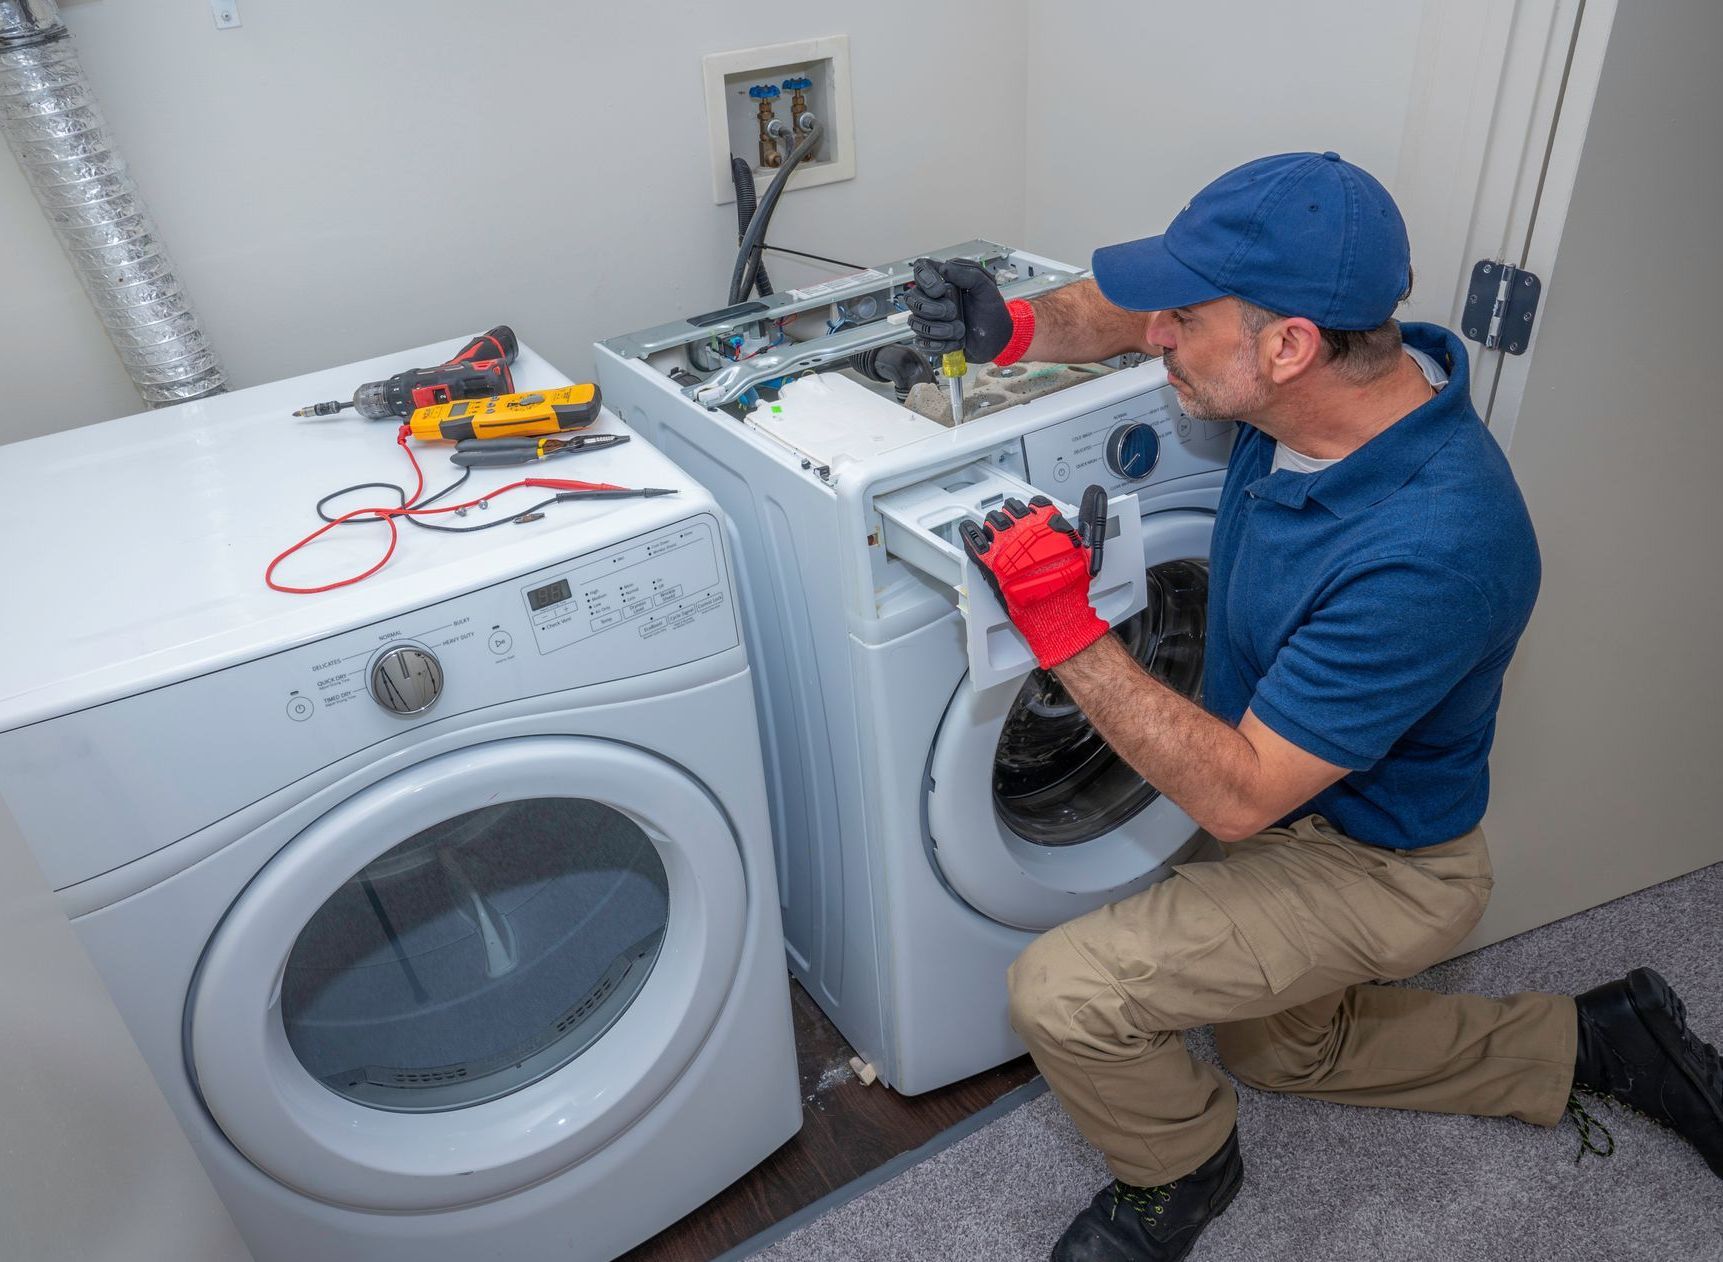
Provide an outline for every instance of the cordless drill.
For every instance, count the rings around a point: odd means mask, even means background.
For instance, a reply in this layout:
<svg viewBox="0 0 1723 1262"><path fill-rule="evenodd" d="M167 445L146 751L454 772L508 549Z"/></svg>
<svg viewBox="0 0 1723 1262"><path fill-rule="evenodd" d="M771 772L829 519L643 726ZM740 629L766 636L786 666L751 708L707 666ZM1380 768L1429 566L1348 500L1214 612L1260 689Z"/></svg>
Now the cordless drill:
<svg viewBox="0 0 1723 1262"><path fill-rule="evenodd" d="M409 418L416 409L463 399L482 398L514 392L510 367L519 350L514 331L504 324L472 338L451 360L433 367L403 371L385 379L360 385L350 402L333 401L309 405L292 413L296 417L333 415L351 407L367 419Z"/></svg>

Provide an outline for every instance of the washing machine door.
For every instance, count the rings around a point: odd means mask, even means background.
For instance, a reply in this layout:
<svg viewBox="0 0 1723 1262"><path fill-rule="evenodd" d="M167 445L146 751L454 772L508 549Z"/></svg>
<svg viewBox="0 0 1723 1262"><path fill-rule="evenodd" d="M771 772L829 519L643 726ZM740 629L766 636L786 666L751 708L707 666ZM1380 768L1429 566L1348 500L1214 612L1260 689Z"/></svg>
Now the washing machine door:
<svg viewBox="0 0 1723 1262"><path fill-rule="evenodd" d="M934 859L949 886L980 913L1008 925L1038 932L1117 899L1165 875L1167 865L1184 857L1198 841L1198 828L1186 813L1139 776L1105 744L1051 673L1037 670L1025 680L978 691L961 682L943 719L930 760L927 818ZM1200 694L1213 514L1183 508L1143 516L1143 543L1151 596L1148 609L1115 628L1135 656L1156 678L1195 700Z"/></svg>
<svg viewBox="0 0 1723 1262"><path fill-rule="evenodd" d="M530 737L488 743L435 757L360 791L288 843L240 895L206 949L187 1010L187 1043L193 1076L209 1112L235 1146L273 1179L326 1202L378 1210L428 1210L482 1201L531 1185L586 1158L647 1112L689 1064L714 1023L734 980L743 941L747 892L736 836L712 797L682 771L635 748L584 737Z"/></svg>

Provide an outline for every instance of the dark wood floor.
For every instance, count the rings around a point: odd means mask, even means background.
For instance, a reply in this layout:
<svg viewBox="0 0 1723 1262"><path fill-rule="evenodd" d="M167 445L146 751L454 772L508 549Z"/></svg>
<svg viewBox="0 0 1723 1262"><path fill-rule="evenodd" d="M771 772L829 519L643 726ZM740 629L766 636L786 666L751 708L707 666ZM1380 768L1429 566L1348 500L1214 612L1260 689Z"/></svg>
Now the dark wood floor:
<svg viewBox="0 0 1723 1262"><path fill-rule="evenodd" d="M848 1068L853 1051L805 991L792 980L791 991L803 1107L803 1129L751 1173L696 1211L624 1256L619 1262L706 1262L830 1192L914 1148L985 1107L1035 1075L1027 1056L934 1092L908 1098L880 1085L863 1086Z"/></svg>

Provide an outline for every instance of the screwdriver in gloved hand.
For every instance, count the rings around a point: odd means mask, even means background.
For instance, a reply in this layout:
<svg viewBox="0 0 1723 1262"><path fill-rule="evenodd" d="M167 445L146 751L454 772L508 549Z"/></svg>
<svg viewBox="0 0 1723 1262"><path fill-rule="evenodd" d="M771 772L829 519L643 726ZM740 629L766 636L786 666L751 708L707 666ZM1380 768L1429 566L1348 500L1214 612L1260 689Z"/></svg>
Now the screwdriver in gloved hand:
<svg viewBox="0 0 1723 1262"><path fill-rule="evenodd" d="M946 381L952 416L953 426L962 424L964 417L964 378L967 372L967 360L963 350L955 350L942 354L941 370Z"/></svg>

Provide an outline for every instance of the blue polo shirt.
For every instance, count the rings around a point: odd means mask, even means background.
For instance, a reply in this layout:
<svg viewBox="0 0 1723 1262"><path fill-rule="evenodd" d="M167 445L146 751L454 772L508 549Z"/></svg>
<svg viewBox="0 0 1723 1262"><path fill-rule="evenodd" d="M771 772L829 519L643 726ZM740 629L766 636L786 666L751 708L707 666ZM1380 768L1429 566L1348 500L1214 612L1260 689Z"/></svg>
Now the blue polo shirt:
<svg viewBox="0 0 1723 1262"><path fill-rule="evenodd" d="M1408 324L1401 329L1406 344L1429 353L1449 374L1449 382L1431 400L1334 465L1313 474L1271 469L1275 440L1251 426L1240 423L1214 530L1204 690L1206 708L1235 725L1248 709L1279 736L1350 773L1286 818L1318 813L1355 840L1401 849L1438 844L1467 833L1481 821L1488 798L1488 762L1504 673L1532 611L1541 575L1534 530L1506 458L1470 404L1466 348L1454 334L1434 325Z"/></svg>

